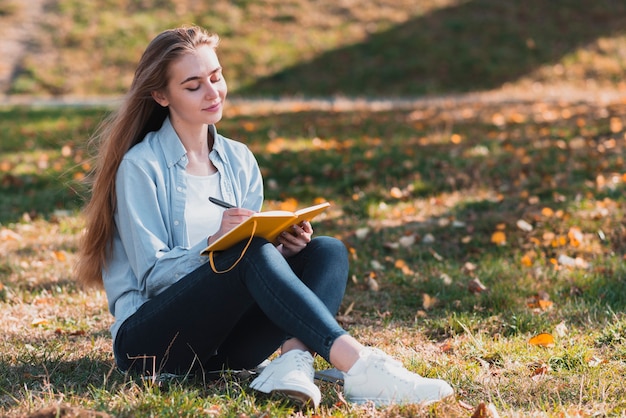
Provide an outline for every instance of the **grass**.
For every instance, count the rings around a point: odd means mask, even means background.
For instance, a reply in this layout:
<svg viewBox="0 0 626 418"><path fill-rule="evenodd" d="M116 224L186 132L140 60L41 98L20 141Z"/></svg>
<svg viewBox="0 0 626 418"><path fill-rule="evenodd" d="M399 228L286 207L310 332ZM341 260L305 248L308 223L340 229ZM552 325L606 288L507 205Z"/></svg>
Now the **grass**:
<svg viewBox="0 0 626 418"><path fill-rule="evenodd" d="M220 56L232 94L243 96L300 96L401 97L429 94L447 94L515 87L530 91L566 86L589 89L624 90L623 75L626 65L626 4L612 0L499 1L495 0L402 0L349 2L292 0L288 3L277 0L218 1L166 0L147 2L120 0L59 0L47 6L43 15L35 18L37 25L26 45L8 89L8 94L65 95L107 95L124 93L130 83L136 62L148 40L164 29L193 22L219 33L223 40ZM0 24L7 27L24 20L24 5L16 0L1 0L0 5Z"/></svg>
<svg viewBox="0 0 626 418"><path fill-rule="evenodd" d="M248 143L258 157L266 181L268 209L305 206L322 197L332 202L332 211L315 225L317 232L341 237L351 251L350 287L338 318L363 342L383 347L418 373L445 378L455 386L458 400L429 407L392 407L375 410L343 404L336 386L325 383L321 416L467 416L484 401L506 416L615 415L626 413L626 393L622 378L626 356L624 279L626 250L623 153L626 142L622 124L623 104L547 104L519 103L502 109L496 105L454 104L382 111L359 109L327 112L305 104L279 112L245 111L235 102L219 127L223 133ZM189 378L161 383L121 374L114 368L107 328L112 323L102 291L77 289L70 274L82 221L78 212L84 191L80 183L90 158L82 140L108 110L100 108L27 109L16 107L3 109L0 127L4 137L16 139L2 143L2 200L13 202L1 212L0 247L5 256L0 263L1 305L4 316L0 346L0 411L13 417L51 404L102 411L115 416L193 415L234 416L289 416L299 412L283 401L258 397L247 388L249 378L232 376L206 383ZM541 333L551 333L555 345L544 347L529 344L530 338ZM476 294L469 283L476 278L487 288ZM577 267L569 267L563 256L578 260ZM524 220L533 228L519 229L519 220ZM454 120L453 114L473 115ZM551 114L568 116L548 120ZM329 366L318 359L317 368Z"/></svg>

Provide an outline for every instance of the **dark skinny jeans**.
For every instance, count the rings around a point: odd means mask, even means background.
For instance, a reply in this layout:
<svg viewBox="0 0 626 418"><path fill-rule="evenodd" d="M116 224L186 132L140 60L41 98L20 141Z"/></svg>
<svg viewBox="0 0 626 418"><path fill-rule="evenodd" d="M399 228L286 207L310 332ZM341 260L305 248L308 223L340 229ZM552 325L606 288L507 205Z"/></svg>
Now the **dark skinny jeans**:
<svg viewBox="0 0 626 418"><path fill-rule="evenodd" d="M252 369L267 358L288 338L296 337L328 361L331 346L336 338L346 333L336 321L335 317L344 295L348 274L348 257L344 244L336 239L322 236L314 238L298 255L285 259L272 244L262 239L253 239L244 256L230 272L219 274L213 272L208 262L189 274L143 305L121 325L115 340L114 351L118 366L123 370L133 370L144 373L151 372L185 373L191 371L217 371L225 369ZM215 254L215 262L218 272L231 266L240 255L245 243L241 243L228 250Z"/></svg>

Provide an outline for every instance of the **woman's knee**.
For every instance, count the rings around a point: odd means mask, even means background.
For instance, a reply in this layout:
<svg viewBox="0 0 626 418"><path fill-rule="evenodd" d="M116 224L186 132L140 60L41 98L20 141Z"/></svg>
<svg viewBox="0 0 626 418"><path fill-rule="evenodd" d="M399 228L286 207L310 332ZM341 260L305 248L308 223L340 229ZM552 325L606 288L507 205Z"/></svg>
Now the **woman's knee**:
<svg viewBox="0 0 626 418"><path fill-rule="evenodd" d="M336 238L327 236L318 236L314 238L308 245L315 248L315 250L326 255L331 255L334 257L343 258L347 260L348 256L348 252L346 247L344 243L340 240Z"/></svg>

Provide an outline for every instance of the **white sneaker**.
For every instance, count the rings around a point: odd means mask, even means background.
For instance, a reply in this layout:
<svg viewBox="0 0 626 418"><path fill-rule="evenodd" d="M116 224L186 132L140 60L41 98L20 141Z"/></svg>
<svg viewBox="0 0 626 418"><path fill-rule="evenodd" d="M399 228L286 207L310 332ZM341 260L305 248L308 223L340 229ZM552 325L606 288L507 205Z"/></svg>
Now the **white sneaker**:
<svg viewBox="0 0 626 418"><path fill-rule="evenodd" d="M313 356L307 351L295 350L291 350L271 362L250 385L251 388L264 393L283 394L299 404L305 406L311 406L311 403L315 409L319 405L321 398L321 394L319 389L314 383L314 379Z"/></svg>
<svg viewBox="0 0 626 418"><path fill-rule="evenodd" d="M345 375L344 386L344 392L347 400L354 403L364 403L371 400L377 405L421 403L438 401L455 393L450 385L443 380L437 379L425 378L409 371L400 363L381 351L373 348L366 348L361 351L360 358Z"/></svg>

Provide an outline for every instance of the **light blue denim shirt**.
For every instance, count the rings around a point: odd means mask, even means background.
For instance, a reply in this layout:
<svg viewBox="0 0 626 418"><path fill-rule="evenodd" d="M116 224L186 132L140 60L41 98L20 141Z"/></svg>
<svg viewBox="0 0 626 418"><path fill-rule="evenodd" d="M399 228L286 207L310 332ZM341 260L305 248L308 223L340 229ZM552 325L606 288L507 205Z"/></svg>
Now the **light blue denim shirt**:
<svg viewBox="0 0 626 418"><path fill-rule="evenodd" d="M143 140L128 151L122 161L116 176L116 190L115 231L112 248L106 267L103 271L103 280L110 311L116 319L110 330L114 339L121 324L144 303L207 261L200 253L206 246L206 241L190 244L184 216L187 188L185 171L188 161L185 148L167 117L159 131L149 133ZM224 137L217 133L215 126L209 126L209 131L215 140L209 157L220 173L220 188L225 201L259 212L263 201L263 183L257 161L246 145Z"/></svg>

